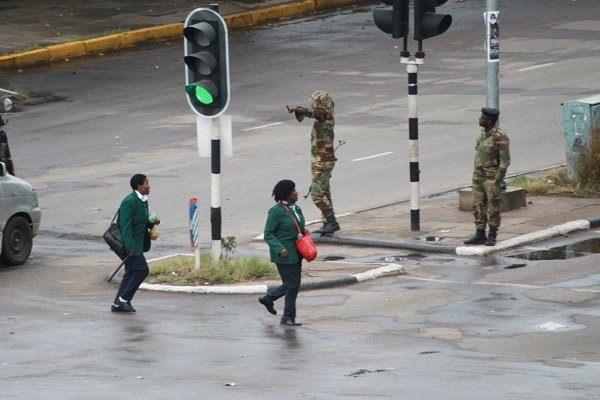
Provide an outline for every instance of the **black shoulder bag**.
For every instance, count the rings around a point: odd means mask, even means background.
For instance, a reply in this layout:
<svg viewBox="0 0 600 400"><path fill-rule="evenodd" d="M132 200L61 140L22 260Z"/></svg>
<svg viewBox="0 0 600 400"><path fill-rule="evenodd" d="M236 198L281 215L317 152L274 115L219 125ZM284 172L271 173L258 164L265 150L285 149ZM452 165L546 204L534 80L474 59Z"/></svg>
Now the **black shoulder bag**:
<svg viewBox="0 0 600 400"><path fill-rule="evenodd" d="M104 234L103 237L105 241L113 252L120 258L123 259L126 257L126 249L122 237L119 225L115 221L119 215L120 210L118 210L111 222L111 224Z"/></svg>

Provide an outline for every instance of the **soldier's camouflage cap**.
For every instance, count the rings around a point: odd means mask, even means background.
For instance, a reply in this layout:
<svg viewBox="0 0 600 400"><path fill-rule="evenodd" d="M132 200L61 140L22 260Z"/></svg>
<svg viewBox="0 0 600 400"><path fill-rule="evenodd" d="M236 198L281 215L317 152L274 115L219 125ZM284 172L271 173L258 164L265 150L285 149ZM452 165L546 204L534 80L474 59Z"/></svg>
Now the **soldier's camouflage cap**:
<svg viewBox="0 0 600 400"><path fill-rule="evenodd" d="M494 121L498 121L496 120L498 119L500 114L499 110L492 108L487 108L483 107L481 111L484 115Z"/></svg>
<svg viewBox="0 0 600 400"><path fill-rule="evenodd" d="M335 104L330 94L325 91L317 90L311 94L311 107L320 107L327 108L333 112Z"/></svg>

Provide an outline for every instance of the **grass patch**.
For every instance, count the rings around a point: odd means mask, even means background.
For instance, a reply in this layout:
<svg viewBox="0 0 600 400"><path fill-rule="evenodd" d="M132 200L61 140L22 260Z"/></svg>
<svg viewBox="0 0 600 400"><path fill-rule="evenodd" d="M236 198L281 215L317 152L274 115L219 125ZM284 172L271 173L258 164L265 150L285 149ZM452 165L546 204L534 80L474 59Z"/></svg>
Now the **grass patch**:
<svg viewBox="0 0 600 400"><path fill-rule="evenodd" d="M600 197L600 130L596 129L591 134L589 146L587 152L581 152L578 158L576 167L576 175L574 180L569 179L566 167L557 168L549 171L544 177L535 179L524 176L515 177L509 181L509 185L519 187L525 188L528 193L534 195L547 195L577 197Z"/></svg>
<svg viewBox="0 0 600 400"><path fill-rule="evenodd" d="M589 176L584 174L586 181L579 177L575 182L568 179L566 167L562 167L550 171L544 176L540 178L531 178L524 176L515 177L510 180L508 186L520 187L526 189L527 193L531 195L544 196L587 197L600 197L600 185L597 181L600 177ZM600 167L597 165L591 165L587 168L592 171L596 170Z"/></svg>
<svg viewBox="0 0 600 400"><path fill-rule="evenodd" d="M187 285L194 286L208 284L224 284L255 281L275 278L278 274L275 265L266 260L256 257L226 257L214 263L210 254L203 254L201 258L201 268L197 272L194 268L194 256L181 256L150 263L150 273L149 282L176 285Z"/></svg>

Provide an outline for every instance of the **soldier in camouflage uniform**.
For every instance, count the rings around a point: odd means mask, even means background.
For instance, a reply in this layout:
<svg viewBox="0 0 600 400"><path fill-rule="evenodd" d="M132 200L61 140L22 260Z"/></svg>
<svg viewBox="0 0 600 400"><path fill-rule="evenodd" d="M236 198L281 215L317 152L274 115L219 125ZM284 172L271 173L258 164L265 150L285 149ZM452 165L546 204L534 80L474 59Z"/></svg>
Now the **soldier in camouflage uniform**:
<svg viewBox="0 0 600 400"><path fill-rule="evenodd" d="M11 156L6 133L1 128L5 123L5 122L0 115L0 162L5 163L8 173L14 176L15 175L14 171L14 167Z"/></svg>
<svg viewBox="0 0 600 400"><path fill-rule="evenodd" d="M476 232L473 237L465 241L465 244L484 244L489 247L496 244L497 235L501 220L500 216L501 202L500 198L504 177L510 164L509 139L506 134L501 131L495 126L500 112L496 109L484 108L478 124L482 127L481 134L477 139L472 187L474 199L474 211ZM486 224L489 225L489 232L486 238Z"/></svg>
<svg viewBox="0 0 600 400"><path fill-rule="evenodd" d="M315 119L311 133L311 163L312 183L310 191L313 202L322 212L323 227L315 232L325 234L331 234L340 229L334 213L331 196L330 181L336 160L334 152L334 101L328 93L323 91L315 91L311 97L311 108L286 106L289 113L295 113L296 118L300 123L306 117Z"/></svg>

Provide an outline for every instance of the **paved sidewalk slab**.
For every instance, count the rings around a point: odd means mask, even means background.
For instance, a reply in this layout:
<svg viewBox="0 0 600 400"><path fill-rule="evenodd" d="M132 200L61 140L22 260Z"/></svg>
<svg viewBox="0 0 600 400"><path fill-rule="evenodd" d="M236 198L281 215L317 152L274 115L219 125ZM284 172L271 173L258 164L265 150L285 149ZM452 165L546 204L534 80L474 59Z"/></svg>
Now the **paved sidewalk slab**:
<svg viewBox="0 0 600 400"><path fill-rule="evenodd" d="M463 240L473 234L475 230L472 213L458 210L458 194L456 193L421 200L421 232L410 231L410 203L406 202L359 213L340 218L341 229L334 237L361 239L367 237L372 240L399 241L416 244L425 244L429 246L454 247L463 246ZM512 238L576 220L589 218L600 215L600 199L585 199L561 197L529 196L527 207L503 213L499 237L499 241L504 241Z"/></svg>

